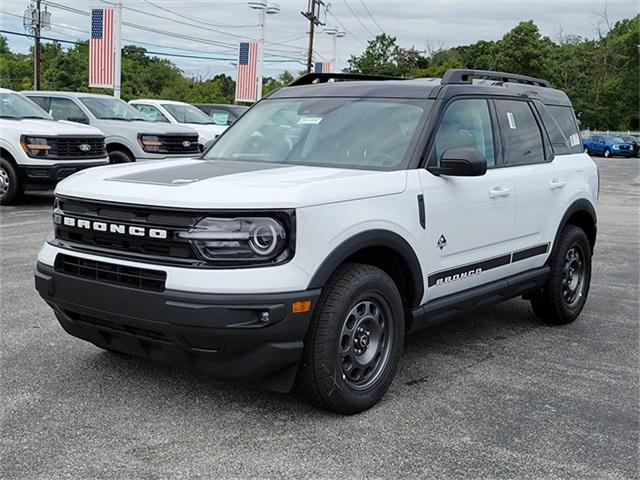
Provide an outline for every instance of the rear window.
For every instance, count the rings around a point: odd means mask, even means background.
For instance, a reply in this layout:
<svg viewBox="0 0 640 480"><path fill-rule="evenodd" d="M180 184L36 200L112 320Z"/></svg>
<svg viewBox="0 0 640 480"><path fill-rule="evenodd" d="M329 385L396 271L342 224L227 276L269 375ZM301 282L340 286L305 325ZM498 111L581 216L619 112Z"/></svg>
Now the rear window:
<svg viewBox="0 0 640 480"><path fill-rule="evenodd" d="M555 124L562 134L567 148L570 151L563 153L579 153L583 152L582 142L575 117L572 108L567 106L547 106L546 109L550 113ZM554 151L555 149L555 140L551 139L554 144ZM557 154L563 154L559 151L556 151Z"/></svg>

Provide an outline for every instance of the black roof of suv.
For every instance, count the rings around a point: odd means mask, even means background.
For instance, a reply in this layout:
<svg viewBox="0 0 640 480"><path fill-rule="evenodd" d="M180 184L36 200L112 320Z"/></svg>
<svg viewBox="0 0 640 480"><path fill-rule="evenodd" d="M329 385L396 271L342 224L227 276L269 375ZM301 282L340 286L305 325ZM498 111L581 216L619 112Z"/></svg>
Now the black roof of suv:
<svg viewBox="0 0 640 480"><path fill-rule="evenodd" d="M571 106L570 100L565 93L552 87L548 81L532 77L490 71L451 69L441 78L424 78L407 80L398 78L355 74L319 74L313 73L302 76L287 87L275 91L268 96L272 98L313 97L357 97L445 99L453 96L469 94L474 95L506 96L535 98L548 105Z"/></svg>

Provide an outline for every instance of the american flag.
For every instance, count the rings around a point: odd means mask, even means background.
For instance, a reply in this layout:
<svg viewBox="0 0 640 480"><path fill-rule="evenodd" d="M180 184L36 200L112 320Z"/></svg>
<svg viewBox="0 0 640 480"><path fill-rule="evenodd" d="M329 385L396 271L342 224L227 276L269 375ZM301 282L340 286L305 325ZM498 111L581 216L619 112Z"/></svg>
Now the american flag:
<svg viewBox="0 0 640 480"><path fill-rule="evenodd" d="M89 86L94 87L101 87L108 88L113 87L114 81L114 8L100 8L91 10L91 35L89 45Z"/></svg>
<svg viewBox="0 0 640 480"><path fill-rule="evenodd" d="M241 42L239 48L239 57L237 69L236 90L235 97L236 101L253 102L257 101L257 66L258 46L258 42Z"/></svg>
<svg viewBox="0 0 640 480"><path fill-rule="evenodd" d="M332 62L315 62L314 69L314 73L332 73Z"/></svg>

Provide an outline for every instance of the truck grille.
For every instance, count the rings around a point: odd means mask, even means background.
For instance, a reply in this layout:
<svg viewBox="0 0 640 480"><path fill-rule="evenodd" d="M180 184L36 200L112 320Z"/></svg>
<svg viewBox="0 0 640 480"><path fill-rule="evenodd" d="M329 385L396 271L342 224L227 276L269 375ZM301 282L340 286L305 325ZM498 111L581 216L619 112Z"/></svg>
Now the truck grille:
<svg viewBox="0 0 640 480"><path fill-rule="evenodd" d="M170 154L180 155L199 154L200 152L197 135L158 135L159 140L162 144L160 148L162 152Z"/></svg>
<svg viewBox="0 0 640 480"><path fill-rule="evenodd" d="M87 202L73 199L57 198L54 211L55 242L63 247L124 258L137 259L167 265L190 266L201 265L206 263L199 258L188 240L181 239L176 234L181 231L187 231L205 215L197 212L173 212L161 209L151 209L146 207L117 205L94 202ZM123 233L118 233L107 230L102 231L91 228L81 228L77 225L68 225L63 222L66 217L92 222L101 222L125 227ZM153 238L147 235L137 236L129 234L129 226L141 227L147 229L161 229L167 231L166 238Z"/></svg>
<svg viewBox="0 0 640 480"><path fill-rule="evenodd" d="M107 155L104 137L48 137L47 142L51 147L48 154L48 158L71 159L77 160L80 159L103 158Z"/></svg>
<svg viewBox="0 0 640 480"><path fill-rule="evenodd" d="M161 292L165 290L166 273L161 271L132 267L85 259L62 254L58 254L55 263L55 270L61 273L80 278L132 288Z"/></svg>

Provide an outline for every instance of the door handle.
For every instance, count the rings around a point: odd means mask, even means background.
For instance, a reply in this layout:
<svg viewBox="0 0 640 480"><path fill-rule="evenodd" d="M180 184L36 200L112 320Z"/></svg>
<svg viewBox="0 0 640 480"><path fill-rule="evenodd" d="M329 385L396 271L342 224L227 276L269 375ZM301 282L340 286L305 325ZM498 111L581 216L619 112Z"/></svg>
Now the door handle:
<svg viewBox="0 0 640 480"><path fill-rule="evenodd" d="M505 197L509 195L511 190L509 188L503 187L495 187L489 191L489 194L490 198Z"/></svg>
<svg viewBox="0 0 640 480"><path fill-rule="evenodd" d="M558 189L562 188L566 186L566 182L564 181L562 181L556 178L554 178L550 183L549 185L550 189L555 190L553 189Z"/></svg>

